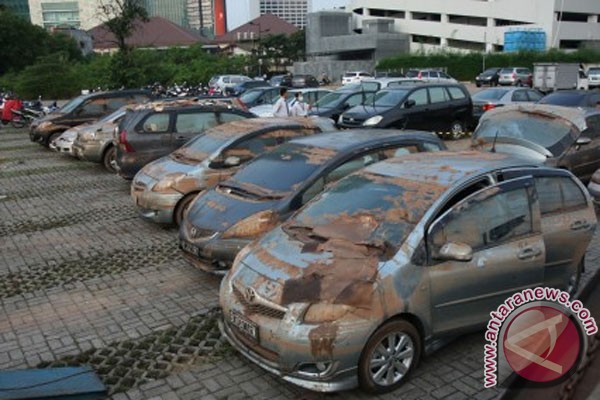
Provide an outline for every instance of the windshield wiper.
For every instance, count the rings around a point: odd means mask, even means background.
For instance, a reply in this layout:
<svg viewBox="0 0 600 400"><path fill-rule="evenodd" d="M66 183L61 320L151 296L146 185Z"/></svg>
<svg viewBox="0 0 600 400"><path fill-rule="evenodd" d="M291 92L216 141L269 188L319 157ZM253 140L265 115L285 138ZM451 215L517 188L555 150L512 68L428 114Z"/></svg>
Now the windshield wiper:
<svg viewBox="0 0 600 400"><path fill-rule="evenodd" d="M261 195L236 185L228 183L226 184L220 184L217 186L217 190L224 193L244 198L261 199L262 197Z"/></svg>

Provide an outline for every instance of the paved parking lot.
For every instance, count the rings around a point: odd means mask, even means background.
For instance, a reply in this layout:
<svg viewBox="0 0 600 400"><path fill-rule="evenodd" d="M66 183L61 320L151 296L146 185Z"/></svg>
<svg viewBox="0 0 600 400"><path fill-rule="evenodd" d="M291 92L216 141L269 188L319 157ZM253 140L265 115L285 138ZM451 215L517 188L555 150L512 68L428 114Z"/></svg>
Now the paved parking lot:
<svg viewBox="0 0 600 400"><path fill-rule="evenodd" d="M303 390L282 381L240 358L221 338L215 323L219 314L217 296L219 279L192 268L181 257L177 249L176 230L162 228L138 219L129 197L129 183L106 172L98 165L60 156L30 142L26 132L1 127L0 136L0 370L83 364L92 365L112 391L114 399L162 398L167 399L312 399L327 398L360 399L369 397L359 391L322 395ZM499 390L483 390L483 333L479 332L459 338L424 360L409 381L399 390L380 398L425 399L490 399L498 396ZM586 281L600 266L599 236L595 235L587 257Z"/></svg>

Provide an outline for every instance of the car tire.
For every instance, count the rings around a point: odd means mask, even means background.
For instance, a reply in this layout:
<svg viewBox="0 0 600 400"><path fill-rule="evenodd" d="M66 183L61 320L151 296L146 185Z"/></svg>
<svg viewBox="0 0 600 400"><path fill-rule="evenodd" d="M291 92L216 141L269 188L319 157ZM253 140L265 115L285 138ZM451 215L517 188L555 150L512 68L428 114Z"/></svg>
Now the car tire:
<svg viewBox="0 0 600 400"><path fill-rule="evenodd" d="M182 222L186 212L189 206L194 199L198 194L198 192L194 192L186 195L178 202L174 210L173 221L176 226L180 226Z"/></svg>
<svg viewBox="0 0 600 400"><path fill-rule="evenodd" d="M476 83L476 87L478 87L478 88L482 86L482 84L478 82Z"/></svg>
<svg viewBox="0 0 600 400"><path fill-rule="evenodd" d="M116 160L116 149L115 147L111 145L105 150L102 158L102 162L106 170L111 173L116 173L116 166L115 168Z"/></svg>
<svg viewBox="0 0 600 400"><path fill-rule="evenodd" d="M584 266L584 259L582 259L580 263L578 265L575 272L569 277L569 281L567 285L567 291L572 298L577 292L581 278L581 276Z"/></svg>
<svg viewBox="0 0 600 400"><path fill-rule="evenodd" d="M450 128L449 130L452 139L457 139L464 134L465 130L465 125L463 122L459 120L455 120L450 124Z"/></svg>
<svg viewBox="0 0 600 400"><path fill-rule="evenodd" d="M361 354L358 366L358 378L361 389L370 393L379 394L386 393L394 390L406 382L407 378L418 363L421 352L421 338L416 328L406 320L392 320L383 325L370 337Z"/></svg>

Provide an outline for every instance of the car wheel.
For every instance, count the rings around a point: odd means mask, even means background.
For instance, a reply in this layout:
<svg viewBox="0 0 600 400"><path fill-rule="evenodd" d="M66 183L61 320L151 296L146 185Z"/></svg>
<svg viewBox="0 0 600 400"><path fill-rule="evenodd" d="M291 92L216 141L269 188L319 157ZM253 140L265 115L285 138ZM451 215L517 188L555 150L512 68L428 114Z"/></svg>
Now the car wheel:
<svg viewBox="0 0 600 400"><path fill-rule="evenodd" d="M572 298L576 293L578 289L580 281L583 268L584 261L583 258L577 267L574 273L570 276L567 288L567 291Z"/></svg>
<svg viewBox="0 0 600 400"><path fill-rule="evenodd" d="M193 192L195 193L190 193L183 197L177 204L174 211L173 222L178 226L180 226L182 222L186 212L194 198L197 196L198 192Z"/></svg>
<svg viewBox="0 0 600 400"><path fill-rule="evenodd" d="M110 146L109 148L105 150L102 160L104 166L106 170L112 173L116 173L116 149L114 146Z"/></svg>
<svg viewBox="0 0 600 400"><path fill-rule="evenodd" d="M359 382L362 389L371 393L386 393L394 390L403 384L410 373L416 366L420 358L421 340L419 334L414 326L405 320L396 320L385 323L373 334L363 349L359 362L358 369Z"/></svg>
<svg viewBox="0 0 600 400"><path fill-rule="evenodd" d="M59 137L62 133L63 132L56 132L51 134L46 138L48 139L44 142L44 146L46 147L49 147L51 142L53 141Z"/></svg>
<svg viewBox="0 0 600 400"><path fill-rule="evenodd" d="M476 87L478 87L478 88L482 86L482 84L478 82L476 83Z"/></svg>
<svg viewBox="0 0 600 400"><path fill-rule="evenodd" d="M458 120L456 120L451 123L450 127L450 131L452 139L458 139L465 131L465 127L463 122Z"/></svg>

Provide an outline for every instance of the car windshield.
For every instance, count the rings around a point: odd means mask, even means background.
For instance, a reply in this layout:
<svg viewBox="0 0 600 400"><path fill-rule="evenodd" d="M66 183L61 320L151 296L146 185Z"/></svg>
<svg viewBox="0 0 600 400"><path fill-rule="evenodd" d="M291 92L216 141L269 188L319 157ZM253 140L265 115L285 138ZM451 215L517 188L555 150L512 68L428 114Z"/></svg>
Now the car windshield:
<svg viewBox="0 0 600 400"><path fill-rule="evenodd" d="M321 166L335 156L336 152L332 149L320 148L294 143L289 143L281 146L271 152L264 154L235 174L230 180L238 183L245 188L249 186L258 188L260 192L283 195L291 192L301 183L307 179Z"/></svg>
<svg viewBox="0 0 600 400"><path fill-rule="evenodd" d="M472 97L473 100L487 101L494 100L498 100L504 96L508 91L507 89L497 88L483 90L482 91L475 93Z"/></svg>
<svg viewBox="0 0 600 400"><path fill-rule="evenodd" d="M496 68L490 68L492 69L488 69L482 72L482 75L486 76L490 75L494 75L499 70Z"/></svg>
<svg viewBox="0 0 600 400"><path fill-rule="evenodd" d="M81 104L82 104L85 99L85 96L80 96L71 100L65 104L60 108L59 112L62 113L66 114L71 112Z"/></svg>
<svg viewBox="0 0 600 400"><path fill-rule="evenodd" d="M119 118L123 115L125 114L125 110L121 109L119 109L104 117L99 120L100 123L104 123L111 122Z"/></svg>
<svg viewBox="0 0 600 400"><path fill-rule="evenodd" d="M326 95L320 99L314 104L313 108L326 107L324 108L331 107L335 107L341 100L345 95L344 93L338 93L334 92Z"/></svg>
<svg viewBox="0 0 600 400"><path fill-rule="evenodd" d="M588 74L592 74L597 75L595 74L600 74L600 68L589 68L588 73Z"/></svg>
<svg viewBox="0 0 600 400"><path fill-rule="evenodd" d="M354 243L386 247L391 246L397 250L444 188L440 186L407 179L402 179L364 172L344 178L305 206L284 228L288 233L293 234L297 229L307 231L316 237L347 240Z"/></svg>
<svg viewBox="0 0 600 400"><path fill-rule="evenodd" d="M513 68L503 68L500 70L500 74L509 74L513 73Z"/></svg>
<svg viewBox="0 0 600 400"><path fill-rule="evenodd" d="M580 105L585 95L578 93L565 93L557 92L548 95L542 98L539 102L541 104L546 104L568 106L576 106Z"/></svg>
<svg viewBox="0 0 600 400"><path fill-rule="evenodd" d="M239 98L239 100L246 104L252 103L258 99L264 92L265 91L260 89L258 90L249 90L242 94Z"/></svg>
<svg viewBox="0 0 600 400"><path fill-rule="evenodd" d="M373 106L392 107L397 106L405 97L409 90L390 90L388 91L381 91L376 93L369 101Z"/></svg>
<svg viewBox="0 0 600 400"><path fill-rule="evenodd" d="M516 111L512 111L492 116L484 119L474 133L474 138L487 138L492 141L494 137L503 138L510 138L528 141L542 146L548 150L556 157L561 154L572 144L573 126L565 120L557 118L549 118L543 115L538 115L531 113L524 113Z"/></svg>
<svg viewBox="0 0 600 400"><path fill-rule="evenodd" d="M201 162L207 158L230 140L228 137L223 137L217 134L211 133L215 128L212 128L211 131L196 136L189 141L180 148L172 153L171 154L171 158L182 161L187 160L194 162Z"/></svg>

